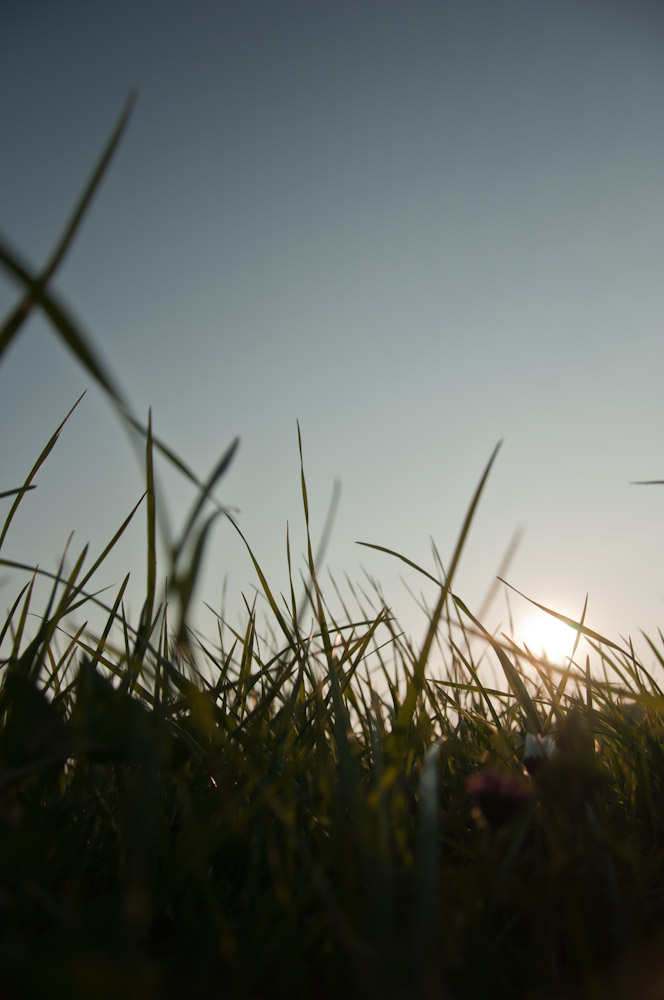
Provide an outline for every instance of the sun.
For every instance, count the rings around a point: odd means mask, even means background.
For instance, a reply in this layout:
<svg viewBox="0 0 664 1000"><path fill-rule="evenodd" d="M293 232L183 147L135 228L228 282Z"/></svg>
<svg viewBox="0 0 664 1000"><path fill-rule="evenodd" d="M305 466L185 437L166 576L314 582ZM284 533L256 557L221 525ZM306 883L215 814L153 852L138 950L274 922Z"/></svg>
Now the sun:
<svg viewBox="0 0 664 1000"><path fill-rule="evenodd" d="M555 665L566 665L571 656L576 636L576 631L554 617L534 608L528 615L519 631L521 643L526 645L535 656L543 658Z"/></svg>

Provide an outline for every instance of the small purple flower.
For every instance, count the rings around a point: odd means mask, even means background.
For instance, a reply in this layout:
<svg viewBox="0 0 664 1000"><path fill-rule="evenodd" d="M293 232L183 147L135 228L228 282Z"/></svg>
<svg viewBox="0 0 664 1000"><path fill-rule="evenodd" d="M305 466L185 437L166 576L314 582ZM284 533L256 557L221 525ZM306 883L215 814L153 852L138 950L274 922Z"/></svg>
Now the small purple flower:
<svg viewBox="0 0 664 1000"><path fill-rule="evenodd" d="M532 791L528 784L519 776L489 768L478 772L467 780L466 790L475 800L481 817L492 829L497 829L509 822L520 812L531 796Z"/></svg>

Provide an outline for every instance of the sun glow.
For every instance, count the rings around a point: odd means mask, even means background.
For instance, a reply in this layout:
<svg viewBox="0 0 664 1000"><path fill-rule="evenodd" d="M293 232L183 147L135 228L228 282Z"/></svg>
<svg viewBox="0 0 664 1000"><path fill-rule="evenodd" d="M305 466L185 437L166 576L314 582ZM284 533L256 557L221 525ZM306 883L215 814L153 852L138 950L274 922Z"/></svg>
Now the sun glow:
<svg viewBox="0 0 664 1000"><path fill-rule="evenodd" d="M571 628L552 616L538 610L533 610L524 621L520 630L521 643L528 647L529 651L538 657L543 658L556 665L565 665L572 654L576 634L575 630Z"/></svg>

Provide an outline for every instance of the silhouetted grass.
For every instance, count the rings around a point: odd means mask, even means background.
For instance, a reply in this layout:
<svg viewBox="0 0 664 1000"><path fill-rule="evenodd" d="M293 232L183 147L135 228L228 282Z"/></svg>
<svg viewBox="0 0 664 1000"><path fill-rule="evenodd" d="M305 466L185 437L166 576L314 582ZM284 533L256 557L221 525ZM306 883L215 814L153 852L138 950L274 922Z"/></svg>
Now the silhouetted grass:
<svg viewBox="0 0 664 1000"><path fill-rule="evenodd" d="M308 570L303 597L291 574L288 595L275 594L248 545L268 613L260 618L249 604L241 631L217 616L217 636L206 642L189 627L192 595L212 521L229 515L213 495L236 450L233 442L205 483L140 423L87 339L48 286L121 136L126 111L48 267L37 277L2 243L0 261L22 286L24 297L0 330L0 354L9 347L33 307L43 308L63 342L108 394L142 447L146 494L88 569L85 552L55 574L0 558L1 565L27 576L0 629L0 963L3 997L345 997L420 998L550 997L587 985L573 996L642 997L661 972L661 929L664 923L664 698L656 679L631 650L573 622L593 656L556 670L507 639L489 634L453 590L456 567L497 448L483 472L448 566L430 571L393 552L439 588L421 644L404 634L379 595L348 586L353 603L332 584L331 600L322 590L311 540L304 463L301 474ZM94 576L140 507L147 514L145 599L139 621L127 621L123 601L127 578L107 605L94 592ZM156 450L198 486L199 496L179 538L167 538L168 566L157 566L157 538L166 531L153 465ZM21 485L7 484L1 496L9 503L0 548L66 422L65 417ZM87 606L105 609L106 623L95 636L71 629L74 613ZM51 579L52 591L32 628L36 577ZM503 681L488 688L482 662L491 657ZM658 673L664 662L664 645L649 640ZM172 581L160 597L157 580Z"/></svg>

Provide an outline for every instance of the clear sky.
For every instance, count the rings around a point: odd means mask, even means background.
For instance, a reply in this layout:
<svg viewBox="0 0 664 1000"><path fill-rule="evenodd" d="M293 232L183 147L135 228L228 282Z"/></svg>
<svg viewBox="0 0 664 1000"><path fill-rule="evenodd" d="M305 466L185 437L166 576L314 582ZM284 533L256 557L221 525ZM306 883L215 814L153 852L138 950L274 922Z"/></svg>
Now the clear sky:
<svg viewBox="0 0 664 1000"><path fill-rule="evenodd" d="M217 495L240 511L237 519L276 590L286 589L286 521L296 557L304 550L296 421L301 424L314 534L321 530L335 479L342 483L341 503L326 563L339 580L376 576L396 614L408 624L414 605L398 576L419 591L420 578L357 540L386 545L433 569L430 537L448 561L470 499L496 441L504 441L477 514L454 590L477 611L516 529L525 531L506 576L531 598L577 617L589 592L588 624L614 638L664 625L664 488L631 486L630 479L664 478L661 375L664 370L664 15L659 2L595 0L303 0L48 2L5 0L0 17L0 229L35 268L46 260L132 88L139 98L117 155L55 284L144 418L151 405L154 428L204 478L235 435L242 445ZM56 425L85 388L89 390L20 511L2 554L54 569L70 532L98 553L142 493L142 475L115 413L36 314L1 364L2 489L18 486ZM198 598L218 607L225 574L230 606L256 582L251 565L229 524L217 523ZM117 585L129 569L143 595L143 516L97 581ZM178 479L165 475L172 521L181 524L192 494ZM1 313L13 307L21 291L0 278ZM500 592L486 624L506 621L505 595ZM5 583L0 601L9 607L17 587ZM516 595L509 602L518 621L527 609Z"/></svg>

